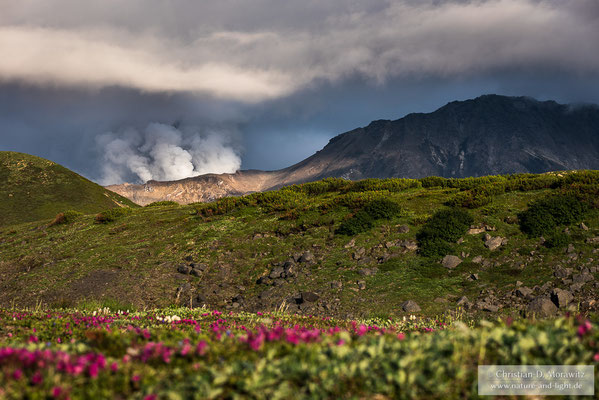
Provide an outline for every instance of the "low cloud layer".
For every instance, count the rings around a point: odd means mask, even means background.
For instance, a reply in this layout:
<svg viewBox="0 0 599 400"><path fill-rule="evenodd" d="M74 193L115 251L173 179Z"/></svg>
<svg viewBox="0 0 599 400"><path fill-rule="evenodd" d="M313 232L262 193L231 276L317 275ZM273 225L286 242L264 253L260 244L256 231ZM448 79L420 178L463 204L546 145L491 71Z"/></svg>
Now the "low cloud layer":
<svg viewBox="0 0 599 400"><path fill-rule="evenodd" d="M176 180L208 173L232 173L238 170L241 165L241 159L230 143L226 141L229 133L223 132L205 132L201 134L192 128L180 130L172 126L156 123L151 123L142 132L131 128L119 133L106 133L97 137L97 141L104 160L100 182L105 185L120 183L133 180L144 182L151 180Z"/></svg>
<svg viewBox="0 0 599 400"><path fill-rule="evenodd" d="M332 136L380 118L396 119L408 112L430 112L449 101L491 93L530 96L564 102L599 101L599 54L595 49L599 34L599 3L595 0L399 0L339 1L220 0L215 2L146 0L0 0L0 150L18 150L47 157L103 183L182 178L208 172L230 172L242 168L277 169L293 164L316 151Z"/></svg>
<svg viewBox="0 0 599 400"><path fill-rule="evenodd" d="M237 101L253 102L285 96L321 80L336 82L357 75L380 83L397 76L455 76L506 68L554 68L581 74L599 71L599 53L595 50L599 29L598 6L595 0L376 1L367 6L335 1L326 6L313 2L302 2L302 10L273 1L244 2L224 0L219 7L183 2L182 6L164 8L164 2L156 0L123 2L75 2L71 0L25 0L4 5L0 22L0 79L40 84L100 87L115 85L150 91L194 92Z"/></svg>

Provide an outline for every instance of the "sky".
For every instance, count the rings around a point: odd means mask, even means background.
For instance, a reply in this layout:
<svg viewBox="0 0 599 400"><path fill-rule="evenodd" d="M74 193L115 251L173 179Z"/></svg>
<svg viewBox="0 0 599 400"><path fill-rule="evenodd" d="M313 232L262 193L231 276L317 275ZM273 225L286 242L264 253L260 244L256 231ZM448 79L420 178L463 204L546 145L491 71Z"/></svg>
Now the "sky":
<svg viewBox="0 0 599 400"><path fill-rule="evenodd" d="M599 2L595 0L388 0L340 1L220 0L212 3L187 0L0 0L0 150L20 151L51 159L101 184L179 179L206 173L234 172L239 169L278 169L296 163L323 147L330 138L378 119L398 119L411 112L431 112L449 102L492 93L550 99L563 103L599 103Z"/></svg>

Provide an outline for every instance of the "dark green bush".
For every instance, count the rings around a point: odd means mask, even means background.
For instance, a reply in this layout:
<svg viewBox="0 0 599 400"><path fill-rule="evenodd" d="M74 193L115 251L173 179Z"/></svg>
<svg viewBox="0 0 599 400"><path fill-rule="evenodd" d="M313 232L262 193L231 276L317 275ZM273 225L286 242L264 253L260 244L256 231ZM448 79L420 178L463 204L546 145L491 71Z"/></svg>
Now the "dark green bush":
<svg viewBox="0 0 599 400"><path fill-rule="evenodd" d="M520 229L531 237L537 237L552 233L556 227L580 222L588 209L588 205L576 197L571 195L559 195L541 199L530 204L528 209L518 215L520 225Z"/></svg>
<svg viewBox="0 0 599 400"><path fill-rule="evenodd" d="M430 257L435 256L444 256L450 251L451 245L464 235L473 222L472 216L466 211L455 208L438 211L433 215L417 235L420 249L419 251L421 255Z"/></svg>
<svg viewBox="0 0 599 400"><path fill-rule="evenodd" d="M342 223L335 233L337 234L351 236L370 230L373 226L374 222L373 218L364 211L359 211L352 217Z"/></svg>
<svg viewBox="0 0 599 400"><path fill-rule="evenodd" d="M112 222L118 219L123 216L131 213L132 209L128 207L116 207L118 208L113 208L102 212L96 215L95 220L96 223L107 223Z"/></svg>
<svg viewBox="0 0 599 400"><path fill-rule="evenodd" d="M374 220L381 219L385 219L389 220L395 217L400 215L402 210L400 205L392 200L384 199L380 199L369 202L363 210Z"/></svg>
<svg viewBox="0 0 599 400"><path fill-rule="evenodd" d="M571 237L567 234L563 232L556 231L547 238L544 244L547 248L563 248L567 246L571 241Z"/></svg>
<svg viewBox="0 0 599 400"><path fill-rule="evenodd" d="M440 238L434 237L428 237L419 241L419 254L425 257L442 257L452 252L453 248L450 243Z"/></svg>
<svg viewBox="0 0 599 400"><path fill-rule="evenodd" d="M157 201L146 205L145 207L151 207L170 206L176 206L180 205L176 202L174 201Z"/></svg>

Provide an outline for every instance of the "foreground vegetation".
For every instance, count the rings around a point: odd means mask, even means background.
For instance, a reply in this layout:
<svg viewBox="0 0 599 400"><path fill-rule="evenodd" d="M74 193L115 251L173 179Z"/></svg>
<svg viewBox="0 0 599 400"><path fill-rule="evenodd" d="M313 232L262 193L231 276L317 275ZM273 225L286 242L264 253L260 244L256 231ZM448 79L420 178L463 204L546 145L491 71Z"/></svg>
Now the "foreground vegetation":
<svg viewBox="0 0 599 400"><path fill-rule="evenodd" d="M396 320L378 319L351 321L278 313L223 313L202 308L193 310L180 308L135 312L102 310L92 311L64 310L26 311L0 309L0 398L62 399L97 398L180 399L235 398L276 399L309 398L450 399L477 398L477 366L486 364L593 365L599 362L599 330L595 327L596 321L573 317L542 321L509 320L491 322L467 323L453 319L440 320L412 317Z"/></svg>

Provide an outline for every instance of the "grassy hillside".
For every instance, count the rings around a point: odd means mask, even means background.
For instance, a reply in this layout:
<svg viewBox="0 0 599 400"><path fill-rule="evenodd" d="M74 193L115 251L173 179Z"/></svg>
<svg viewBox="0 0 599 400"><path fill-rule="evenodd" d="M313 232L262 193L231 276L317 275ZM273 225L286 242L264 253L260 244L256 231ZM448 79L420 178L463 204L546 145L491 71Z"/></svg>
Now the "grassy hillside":
<svg viewBox="0 0 599 400"><path fill-rule="evenodd" d="M75 173L53 162L37 157L26 154L13 152L0 152L0 225L8 225L17 223L35 221L54 217L57 213L69 210L73 210L85 213L93 213L109 208L123 206L135 206L132 202L125 198L107 190Z"/></svg>
<svg viewBox="0 0 599 400"><path fill-rule="evenodd" d="M166 202L118 213L80 216L69 223L49 227L49 220L0 228L0 304L30 305L39 302L52 306L110 305L136 307L206 304L221 309L269 310L284 308L292 312L315 313L345 317L385 317L413 312L408 300L416 301L425 316L448 312L483 314L517 314L526 311L537 296L550 296L555 288L567 290L573 297L561 303L563 309L593 310L596 306L599 235L599 171L582 171L573 173L501 176L461 179L426 178L418 180L399 179L351 181L333 179L208 203L181 206ZM555 218L555 210L569 217L564 219ZM458 257L460 262L455 268L448 268Z"/></svg>

